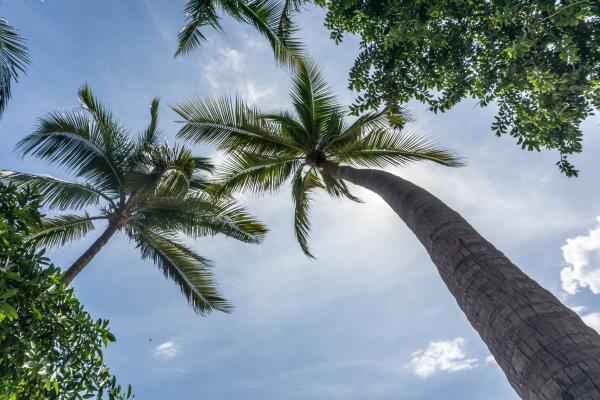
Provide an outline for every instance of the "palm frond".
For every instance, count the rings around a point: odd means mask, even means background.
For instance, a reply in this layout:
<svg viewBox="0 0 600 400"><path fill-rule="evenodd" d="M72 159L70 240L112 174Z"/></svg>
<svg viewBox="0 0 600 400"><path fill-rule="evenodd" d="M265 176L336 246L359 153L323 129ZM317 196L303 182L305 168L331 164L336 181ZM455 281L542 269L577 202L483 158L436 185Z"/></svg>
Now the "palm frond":
<svg viewBox="0 0 600 400"><path fill-rule="evenodd" d="M158 126L158 116L159 98L154 98L151 103L150 108L150 121L147 127L139 136L131 153L127 158L127 164L124 169L126 170L125 174L132 171L138 171L143 164L147 161L147 154L153 146L157 146L160 133ZM131 175L128 179L131 180Z"/></svg>
<svg viewBox="0 0 600 400"><path fill-rule="evenodd" d="M83 111L75 110L50 113L41 118L36 130L17 143L16 150L23 156L30 154L36 157L70 170L103 192L118 193L122 192L121 179L119 172L119 168L106 153L101 144L100 135L95 125L91 123Z"/></svg>
<svg viewBox="0 0 600 400"><path fill-rule="evenodd" d="M199 46L206 38L200 29L210 27L217 30L221 30L220 19L216 12L215 3L226 13L240 22L252 25L258 32L268 40L273 50L276 61L283 65L292 66L300 61L304 47L295 35L298 29L294 24L290 17L293 12L299 9L304 1L287 1L283 3L279 0L222 1L206 0L189 0L185 7L186 20L184 26L178 35L178 47L174 56L184 54Z"/></svg>
<svg viewBox="0 0 600 400"><path fill-rule="evenodd" d="M293 85L291 95L293 106L303 125L306 133L312 145L316 147L323 124L333 112L341 112L341 108L336 99L331 89L314 62L307 60L299 63L293 78Z"/></svg>
<svg viewBox="0 0 600 400"><path fill-rule="evenodd" d="M176 241L151 230L136 225L128 230L129 236L136 244L141 253L143 259L151 259L164 274L168 278L175 282L194 310L198 313L204 315L209 313L213 310L218 310L224 312L231 312L233 306L220 294L209 265L209 261L199 255L189 248Z"/></svg>
<svg viewBox="0 0 600 400"><path fill-rule="evenodd" d="M135 145L131 140L129 136L116 120L111 111L100 102L93 94L89 86L86 83L78 92L80 102L83 109L90 113L98 129L99 134L95 138L98 145L103 151L106 158L111 162L120 178L130 157L135 151Z"/></svg>
<svg viewBox="0 0 600 400"><path fill-rule="evenodd" d="M305 5L314 3L319 6L323 7L324 5L321 0L286 0L284 5L285 9L288 14L294 14L299 12L303 10Z"/></svg>
<svg viewBox="0 0 600 400"><path fill-rule="evenodd" d="M5 180L14 183L19 187L28 186L35 190L42 197L42 204L51 208L57 208L61 210L70 209L74 209L78 210L88 206L97 205L101 198L107 201L114 207L116 206L112 198L91 186L84 183L77 183L65 181L60 179L45 175L37 175L5 170L0 170L0 181Z"/></svg>
<svg viewBox="0 0 600 400"><path fill-rule="evenodd" d="M142 134L139 140L138 147L142 148L149 145L156 145L160 131L158 127L158 118L159 98L154 98L151 103L150 108L150 120L149 124L145 130Z"/></svg>
<svg viewBox="0 0 600 400"><path fill-rule="evenodd" d="M196 168L196 164L189 149L184 146L174 146L170 147L165 144L152 152L153 166L154 172L157 176L156 183L154 190L156 196L167 196L172 197L183 196L189 191L189 180L192 176Z"/></svg>
<svg viewBox="0 0 600 400"><path fill-rule="evenodd" d="M91 114L99 129L102 133L111 134L113 131L121 129L115 119L111 111L100 102L93 94L90 87L85 83L78 91L78 97L82 108Z"/></svg>
<svg viewBox="0 0 600 400"><path fill-rule="evenodd" d="M194 238L210 235L222 234L247 243L260 243L267 231L266 227L244 209L232 200L220 198L201 193L185 197L169 198L164 197L151 199L139 209L139 215L137 219L140 224L174 233L178 232Z"/></svg>
<svg viewBox="0 0 600 400"><path fill-rule="evenodd" d="M193 156L190 158L194 161L195 165L195 168L196 172L204 172L211 173L215 170L215 165L210 157Z"/></svg>
<svg viewBox="0 0 600 400"><path fill-rule="evenodd" d="M184 146L169 146L166 144L160 146L152 145L148 146L145 151L141 152L134 157L129 171L125 174L124 178L127 185L132 191L143 192L156 196L160 196L165 195L169 197L185 195L190 188L189 181L196 172L197 166L196 162L198 158L193 156L190 150Z"/></svg>
<svg viewBox="0 0 600 400"><path fill-rule="evenodd" d="M0 118L6 107L8 101L11 96L11 82L18 82L19 75L25 72L25 68L30 62L29 54L27 49L26 42L18 33L5 19L0 17Z"/></svg>
<svg viewBox="0 0 600 400"><path fill-rule="evenodd" d="M188 0L184 10L186 17L185 25L178 34L178 46L174 57L187 53L200 45L201 42L207 40L200 29L206 26L219 30L221 29L218 16L215 9L214 0Z"/></svg>
<svg viewBox="0 0 600 400"><path fill-rule="evenodd" d="M250 24L269 41L273 50L275 59L280 64L294 67L301 62L304 50L304 46L299 39L295 36L298 30L290 17L290 5L282 4L280 0L254 0L252 1L239 1L239 14L233 15L242 21Z"/></svg>
<svg viewBox="0 0 600 400"><path fill-rule="evenodd" d="M324 122L322 127L321 132L318 138L316 148L322 151L326 150L327 146L332 140L332 139L340 136L342 132L344 132L346 128L346 123L344 119L345 113L336 110L331 113Z"/></svg>
<svg viewBox="0 0 600 400"><path fill-rule="evenodd" d="M254 193L265 192L271 193L279 189L302 162L302 158L297 157L293 158L284 157L282 158L260 157L243 152L239 152L229 154L228 158L217 172L216 179L221 187L220 191L223 193L246 192Z"/></svg>
<svg viewBox="0 0 600 400"><path fill-rule="evenodd" d="M296 146L304 149L308 149L312 148L311 138L306 134L306 130L301 121L298 120L297 115L286 111L280 111L260 115L260 118L270 124L274 125L278 131L279 135L289 139L288 140Z"/></svg>
<svg viewBox="0 0 600 400"><path fill-rule="evenodd" d="M402 134L381 130L374 130L365 137L357 141L349 143L335 152L335 160L353 165L383 168L387 166L401 166L411 162L427 160L449 167L459 167L464 165L462 160L449 151L438 147L428 138L415 134Z"/></svg>
<svg viewBox="0 0 600 400"><path fill-rule="evenodd" d="M60 247L83 237L89 232L94 229L93 220L107 219L107 216L100 216L90 217L87 213L83 215L63 215L56 217L44 219L39 227L34 227L31 231L30 235L25 239L27 243L35 247Z"/></svg>
<svg viewBox="0 0 600 400"><path fill-rule="evenodd" d="M404 128L407 123L412 122L412 117L408 111L404 109L393 113L386 109L378 111L370 111L361 115L349 126L346 129L339 131L337 135L328 135L323 138L323 149L330 149L333 151L342 147L359 139L373 130L393 130L399 133Z"/></svg>
<svg viewBox="0 0 600 400"><path fill-rule="evenodd" d="M298 169L292 180L292 197L295 205L294 226L295 234L298 242L304 254L310 258L315 258L311 253L309 249L308 242L310 227L310 223L308 211L311 201L312 203L311 193L318 188L325 188L312 167L304 176L302 169Z"/></svg>
<svg viewBox="0 0 600 400"><path fill-rule="evenodd" d="M325 189L331 196L340 198L343 197L355 202L362 203L362 200L352 194L344 181L333 178L329 173L324 170L320 171L320 175L325 186Z"/></svg>
<svg viewBox="0 0 600 400"><path fill-rule="evenodd" d="M246 151L254 151L262 153L279 155L288 153L295 150L293 143L277 134L271 125L261 118L261 112L239 100L224 97L213 99L188 101L172 108L186 121L184 127L178 132L177 137L183 139L198 142L214 143L219 149L228 151L242 148Z"/></svg>
<svg viewBox="0 0 600 400"><path fill-rule="evenodd" d="M211 180L199 174L194 174L189 180L189 187L190 191L199 190L207 190L212 183Z"/></svg>

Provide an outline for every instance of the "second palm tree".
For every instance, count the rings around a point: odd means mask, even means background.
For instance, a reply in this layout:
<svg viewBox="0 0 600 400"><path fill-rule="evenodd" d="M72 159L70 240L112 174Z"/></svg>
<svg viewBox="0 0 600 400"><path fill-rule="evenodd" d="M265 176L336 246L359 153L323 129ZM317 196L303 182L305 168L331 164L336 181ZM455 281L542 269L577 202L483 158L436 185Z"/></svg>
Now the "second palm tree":
<svg viewBox="0 0 600 400"><path fill-rule="evenodd" d="M179 241L178 236L182 234L194 238L209 235L222 234L248 243L259 243L266 232L266 228L232 201L219 199L202 191L207 183L203 174L213 167L206 158L193 156L187 148L158 143L158 98L152 102L150 123L136 141L117 123L112 114L93 95L86 85L78 92L82 109L52 113L42 118L36 131L21 141L17 147L20 152L47 160L72 172L84 182L70 182L47 176L0 170L0 178L17 184L30 186L39 192L46 206L60 210L94 208L99 212L91 217L88 213L60 215L45 219L44 224L27 239L31 244L42 247L59 246L80 238L94 229L94 221L106 221L107 228L64 274L64 282L67 286L90 262L117 232L123 230L140 251L143 258L151 258L165 275L177 284L196 312L206 313L214 309L226 312L232 307L219 293L207 260Z"/></svg>

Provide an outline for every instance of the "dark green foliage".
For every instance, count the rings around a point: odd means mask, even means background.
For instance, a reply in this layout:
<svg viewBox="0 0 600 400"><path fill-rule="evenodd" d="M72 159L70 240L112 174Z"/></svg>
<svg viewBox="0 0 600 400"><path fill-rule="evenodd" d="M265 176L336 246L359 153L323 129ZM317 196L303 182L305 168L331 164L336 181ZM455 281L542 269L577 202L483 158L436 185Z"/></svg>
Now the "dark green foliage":
<svg viewBox="0 0 600 400"><path fill-rule="evenodd" d="M26 188L19 190L14 187L0 184L0 399L28 400L97 398L102 399L122 399L131 398L131 389L123 390L102 360L103 347L115 339L108 329L108 321L100 319L95 321L83 308L71 290L66 290L61 283L59 270L50 264L43 254L33 252L24 244L24 240L30 232L30 228L41 225L41 215L38 210L40 198Z"/></svg>
<svg viewBox="0 0 600 400"><path fill-rule="evenodd" d="M308 243L310 225L308 210L314 191L321 188L334 197L342 197L355 201L361 201L352 195L344 182L333 178L321 168L324 161L372 167L400 166L414 161L429 160L447 166L460 166L460 161L450 153L436 146L432 141L414 134L407 133L403 128L407 120L406 114L399 112L368 112L351 123L346 122L347 112L338 102L316 65L310 62L299 62L294 74L291 98L293 107L292 111L281 111L265 113L237 99L220 98L192 101L176 106L175 110L186 122L177 136L191 141L212 143L228 154L227 160L217 171L217 180L221 192L229 193L243 191L254 193L277 191L289 178L292 182L292 195L295 206L295 234L304 253L311 258Z"/></svg>
<svg viewBox="0 0 600 400"><path fill-rule="evenodd" d="M44 175L36 175L0 169L0 180L11 182L20 187L31 187L40 193L42 203L49 208L81 210L91 208L97 215L90 216L87 212L60 215L45 219L27 237L27 243L40 248L61 246L78 239L94 229L94 223L100 221L122 230L142 253L142 257L152 259L165 275L176 283L195 311L204 314L214 309L229 312L232 306L219 294L209 263L180 242L180 235L184 234L194 239L203 236L221 234L249 243L259 243L267 230L264 226L231 200L213 197L204 191L208 184L206 174L212 171L213 166L206 158L194 156L187 147L159 144L158 115L159 99L154 99L150 108L150 121L147 128L134 140L85 85L78 93L83 108L51 113L41 119L36 131L19 142L18 149L24 154L30 154L64 168L81 181L70 182Z"/></svg>
<svg viewBox="0 0 600 400"><path fill-rule="evenodd" d="M29 56L25 41L12 26L10 26L4 18L0 17L0 118L6 107L8 100L11 96L11 82L17 82L20 73L25 73L25 68L30 62Z"/></svg>
<svg viewBox="0 0 600 400"><path fill-rule="evenodd" d="M514 1L430 0L403 1L355 0L329 0L326 23L336 41L341 41L346 31L361 36L361 51L350 73L350 88L362 92L352 110L359 112L385 104L393 109L414 98L428 104L434 112L447 110L466 97L478 98L481 107L496 101L499 108L492 129L498 135L510 134L526 150L557 149L562 156L556 165L568 176L577 176L577 170L567 161L567 156L582 151L580 123L600 106L600 2L593 0L518 0Z"/></svg>

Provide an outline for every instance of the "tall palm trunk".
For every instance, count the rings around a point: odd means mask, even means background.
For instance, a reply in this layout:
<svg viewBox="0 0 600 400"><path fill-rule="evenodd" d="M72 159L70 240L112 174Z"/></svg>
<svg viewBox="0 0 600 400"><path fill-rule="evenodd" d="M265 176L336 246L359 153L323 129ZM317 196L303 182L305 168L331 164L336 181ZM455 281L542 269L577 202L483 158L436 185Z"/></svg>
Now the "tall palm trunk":
<svg viewBox="0 0 600 400"><path fill-rule="evenodd" d="M83 270L100 250L121 227L121 224L111 221L105 230L101 235L70 267L63 276L63 282L65 286L68 286L73 279Z"/></svg>
<svg viewBox="0 0 600 400"><path fill-rule="evenodd" d="M326 161L320 166L334 177L351 182L379 194L407 225L425 247L441 276L471 324L479 333L519 396L524 399L567 400L600 399L600 335L584 324L580 317L524 273L503 254L487 241L457 213L427 191L401 178L387 172L341 166Z"/></svg>

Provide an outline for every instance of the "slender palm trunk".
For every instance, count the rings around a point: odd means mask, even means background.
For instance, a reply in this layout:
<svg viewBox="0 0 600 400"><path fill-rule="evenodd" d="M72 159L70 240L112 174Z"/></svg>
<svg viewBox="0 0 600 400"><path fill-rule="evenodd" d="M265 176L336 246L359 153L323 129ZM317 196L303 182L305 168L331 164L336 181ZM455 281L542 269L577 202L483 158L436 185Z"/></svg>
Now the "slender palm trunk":
<svg viewBox="0 0 600 400"><path fill-rule="evenodd" d="M71 282L89 263L100 250L121 227L117 222L111 221L105 230L101 235L70 267L63 276L63 282L65 286L68 286Z"/></svg>
<svg viewBox="0 0 600 400"><path fill-rule="evenodd" d="M427 191L401 178L387 172L341 166L326 161L321 167L336 178L346 180L379 194L408 226L425 247L441 276L471 324L479 333L519 396L524 399L563 400L600 399L600 335L584 324L580 317L524 273L503 254L487 241L457 213Z"/></svg>

